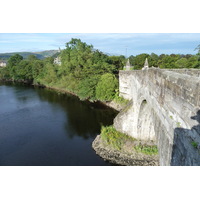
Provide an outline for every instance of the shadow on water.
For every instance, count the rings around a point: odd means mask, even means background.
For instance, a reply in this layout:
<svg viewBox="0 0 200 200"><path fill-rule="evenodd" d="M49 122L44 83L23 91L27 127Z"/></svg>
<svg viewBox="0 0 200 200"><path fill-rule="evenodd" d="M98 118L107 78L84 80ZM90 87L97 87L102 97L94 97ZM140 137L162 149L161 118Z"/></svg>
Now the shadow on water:
<svg viewBox="0 0 200 200"><path fill-rule="evenodd" d="M69 94L67 94L59 93L49 89L44 89L36 88L36 91L41 101L46 101L51 103L57 105L61 106L66 116L66 121L65 126L66 132L70 138L73 138L74 134L75 134L82 137L86 139L91 137L95 137L96 135L100 133L101 126L104 125L104 126L113 124L113 120L115 116L116 116L118 112L111 109L98 103L93 103L86 101L81 101L76 97ZM73 130L75 131L68 131L68 129Z"/></svg>
<svg viewBox="0 0 200 200"><path fill-rule="evenodd" d="M0 88L1 97L0 100L1 105L0 108L0 165L9 166L102 166L110 165L98 156L92 148L91 144L96 135L100 133L101 125L111 125L117 112L112 109L103 106L99 104L95 104L88 102L82 102L77 97L70 95L57 92L53 90L38 88L20 84L4 83Z"/></svg>
<svg viewBox="0 0 200 200"><path fill-rule="evenodd" d="M192 165L199 166L200 164L200 109L196 114L196 116L192 116L191 118L192 120L196 120L199 124L195 126L194 125L191 129L177 128L174 131L174 142L172 152L172 156L171 165L176 166L194 166Z"/></svg>
<svg viewBox="0 0 200 200"><path fill-rule="evenodd" d="M15 87L17 88L14 91L15 97L19 102L24 103L31 99L33 100L35 97L33 96L32 89L34 88L40 101L48 102L55 106L61 107L65 114L66 118L64 127L66 131L67 137L73 138L75 135L80 136L85 139L97 137L95 136L100 133L101 126L113 125L113 120L118 112L99 103L92 103L88 101L80 101L79 98L70 94L63 93L53 90L45 88L45 89L24 84L20 83L4 83L2 84L12 88ZM26 90L26 95L24 95L24 90ZM21 91L23 95L19 95Z"/></svg>

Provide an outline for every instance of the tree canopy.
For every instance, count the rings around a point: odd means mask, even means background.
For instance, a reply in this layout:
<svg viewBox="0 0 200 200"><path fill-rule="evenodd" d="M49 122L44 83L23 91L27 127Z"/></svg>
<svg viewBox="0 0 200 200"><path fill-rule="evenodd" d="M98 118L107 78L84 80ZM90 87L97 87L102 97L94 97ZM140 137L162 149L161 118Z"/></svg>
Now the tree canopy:
<svg viewBox="0 0 200 200"><path fill-rule="evenodd" d="M109 101L118 96L118 72L123 69L127 60L124 55L114 56L110 56L96 49L91 45L87 44L79 39L72 38L72 40L66 43L66 48L56 55L61 59L61 65L55 64L54 61L55 56L53 57L48 57L43 60L38 59L35 55L30 55L25 59L17 53L9 58L7 67L0 69L0 79L25 80L33 83L67 90L77 95L82 99ZM154 53L149 54L143 53L135 56L131 55L129 58L131 66L134 66L134 70L142 69L146 58L148 58L149 66L164 68L168 69L173 68L200 68L200 45L195 49L198 51L196 55L186 54L187 55L179 54L164 54L158 55Z"/></svg>

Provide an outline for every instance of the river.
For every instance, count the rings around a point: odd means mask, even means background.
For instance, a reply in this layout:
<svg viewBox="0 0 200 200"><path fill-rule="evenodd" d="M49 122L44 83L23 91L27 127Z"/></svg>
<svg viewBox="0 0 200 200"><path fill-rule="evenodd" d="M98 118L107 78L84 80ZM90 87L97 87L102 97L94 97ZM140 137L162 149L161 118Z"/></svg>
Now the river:
<svg viewBox="0 0 200 200"><path fill-rule="evenodd" d="M91 144L94 139L100 132L101 125L109 125L113 124L113 120L117 113L117 112L112 109L106 107L99 104L94 104L87 102L80 101L77 97L67 94L60 93L52 90L33 87L21 84L6 83L0 83L0 165L3 166L109 166L110 164L99 157L92 148Z"/></svg>

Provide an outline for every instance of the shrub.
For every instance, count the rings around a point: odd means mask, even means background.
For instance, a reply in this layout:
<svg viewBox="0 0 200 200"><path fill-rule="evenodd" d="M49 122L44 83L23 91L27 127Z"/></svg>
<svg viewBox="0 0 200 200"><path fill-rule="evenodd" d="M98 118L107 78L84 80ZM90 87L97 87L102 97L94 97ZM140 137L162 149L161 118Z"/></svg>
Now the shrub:
<svg viewBox="0 0 200 200"><path fill-rule="evenodd" d="M114 148L121 151L122 147L127 140L131 140L134 141L135 139L129 136L118 131L112 126L108 126L106 127L102 126L101 132L101 136L102 140L106 142L107 144L112 146Z"/></svg>
<svg viewBox="0 0 200 200"><path fill-rule="evenodd" d="M118 86L118 82L116 78L113 74L107 73L103 75L102 75L96 87L96 97L98 100L105 101L109 101L113 100L113 99L115 95L115 90L116 90Z"/></svg>
<svg viewBox="0 0 200 200"><path fill-rule="evenodd" d="M79 96L81 100L87 100L85 99L95 100L95 88L99 79L99 76L95 75L94 76L88 77L80 81L78 88L79 89L78 93L78 97Z"/></svg>
<svg viewBox="0 0 200 200"><path fill-rule="evenodd" d="M119 96L119 89L116 89L115 91L115 95L113 100L117 103L121 104L122 105L126 105L129 101L130 100L124 99L124 98Z"/></svg>

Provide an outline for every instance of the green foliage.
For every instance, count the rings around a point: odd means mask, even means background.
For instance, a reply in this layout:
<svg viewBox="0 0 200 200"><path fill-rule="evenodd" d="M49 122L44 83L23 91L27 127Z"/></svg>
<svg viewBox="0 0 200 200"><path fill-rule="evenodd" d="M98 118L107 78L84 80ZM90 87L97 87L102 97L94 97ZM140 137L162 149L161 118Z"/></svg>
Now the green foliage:
<svg viewBox="0 0 200 200"><path fill-rule="evenodd" d="M197 55L193 55L187 54L186 55L174 54L166 55L168 54L162 54L159 56L154 53L148 54L141 54L134 56L130 56L129 59L132 66L134 66L134 69L138 70L143 68L145 60L147 57L148 59L149 66L159 67L165 69L187 68L199 68L200 66L200 51L198 51ZM199 46L197 49L199 50Z"/></svg>
<svg viewBox="0 0 200 200"><path fill-rule="evenodd" d="M43 62L45 61L37 60L33 60L32 65L32 75L34 80L37 80L38 78L41 74L44 68L45 63Z"/></svg>
<svg viewBox="0 0 200 200"><path fill-rule="evenodd" d="M44 85L50 86L54 86L54 85L57 81L57 77L56 70L53 64L49 63L46 63L42 69L39 70L41 70L39 74L38 73L38 78L36 78L37 81Z"/></svg>
<svg viewBox="0 0 200 200"><path fill-rule="evenodd" d="M125 65L126 58L124 57L126 56L124 56L120 55L122 56L109 56L108 58L108 62L113 66L112 73L117 74L119 70L122 70Z"/></svg>
<svg viewBox="0 0 200 200"><path fill-rule="evenodd" d="M34 53L26 52L20 53L20 55L11 53L7 58L9 57L7 67L0 69L0 78L2 79L23 80L35 83L67 90L76 94L82 99L108 101L113 100L118 103L122 104L126 104L128 101L119 96L118 86L118 82L117 78L119 70L121 70L125 64L126 60L124 56L109 56L98 50L93 49L93 46L87 44L79 39L73 39L66 43L66 48L60 52L56 51L49 51L43 52L42 57L43 60L39 60L38 56L41 52ZM163 54L159 56L154 53L148 54L142 54L135 56L130 56L129 59L132 66L136 69L141 69L144 65L145 59L148 58L149 66L153 66L163 68L200 68L200 46L197 47L198 52L195 56L189 54L185 55L173 54L169 55ZM54 64L54 59L56 56L60 56L62 65L58 65ZM44 58L44 57L55 54L57 54L53 57ZM25 61L21 55L24 55Z"/></svg>
<svg viewBox="0 0 200 200"><path fill-rule="evenodd" d="M135 139L129 136L118 131L116 131L116 129L112 126L108 126L106 127L102 126L101 131L101 136L102 140L106 142L107 144L112 146L114 148L118 150L121 150L126 141L129 140L134 141Z"/></svg>
<svg viewBox="0 0 200 200"><path fill-rule="evenodd" d="M130 100L124 99L124 98L119 96L119 89L116 89L115 91L115 95L113 100L117 103L118 103L125 106L129 101Z"/></svg>
<svg viewBox="0 0 200 200"><path fill-rule="evenodd" d="M94 76L96 75L89 77L88 77L80 81L79 86L78 96L83 100L87 99L94 100L96 99L95 90L97 84L99 79L99 76Z"/></svg>
<svg viewBox="0 0 200 200"><path fill-rule="evenodd" d="M107 73L103 75L102 75L96 87L96 97L98 100L105 101L110 101L114 99L115 95L115 91L118 87L118 82L116 78L113 74Z"/></svg>
<svg viewBox="0 0 200 200"><path fill-rule="evenodd" d="M142 144L135 146L133 148L136 152L145 154L149 155L153 155L158 154L158 150L157 146L153 145L155 146L140 145Z"/></svg>
<svg viewBox="0 0 200 200"><path fill-rule="evenodd" d="M34 55L29 55L27 59L29 61L33 61L39 59Z"/></svg>
<svg viewBox="0 0 200 200"><path fill-rule="evenodd" d="M136 56L130 56L129 58L131 66L134 66L134 70L135 69L137 70L142 69L143 65L144 67L145 60L147 57L149 61L150 56L149 55L144 53L145 54L140 54Z"/></svg>
<svg viewBox="0 0 200 200"><path fill-rule="evenodd" d="M14 76L16 80L31 80L33 79L32 66L30 62L26 60L22 60L16 67L16 72L15 76Z"/></svg>
<svg viewBox="0 0 200 200"><path fill-rule="evenodd" d="M195 50L199 50L198 51L197 55L196 53L197 57L197 62L194 67L196 68L200 68L200 46L199 44Z"/></svg>
<svg viewBox="0 0 200 200"><path fill-rule="evenodd" d="M6 67L4 68L0 68L0 79L11 79L11 77L9 69Z"/></svg>
<svg viewBox="0 0 200 200"><path fill-rule="evenodd" d="M193 147L197 149L198 147L198 143L194 141L191 142L191 143Z"/></svg>
<svg viewBox="0 0 200 200"><path fill-rule="evenodd" d="M106 142L106 144L111 146L115 149L120 150L122 150L123 146L125 145L128 140L129 142L130 143L136 141L136 139L120 132L116 130L113 126L108 126L106 127L102 126L101 131L101 137L104 142ZM158 150L157 146L153 145L153 146L138 144L140 145L133 145L133 150L139 153L141 153L149 155L154 155L158 154Z"/></svg>
<svg viewBox="0 0 200 200"><path fill-rule="evenodd" d="M185 58L181 58L177 60L175 64L176 64L177 68L186 68L187 66L187 59Z"/></svg>
<svg viewBox="0 0 200 200"><path fill-rule="evenodd" d="M8 67L12 68L13 67L18 65L23 59L23 57L21 55L17 54L14 55L8 59Z"/></svg>

